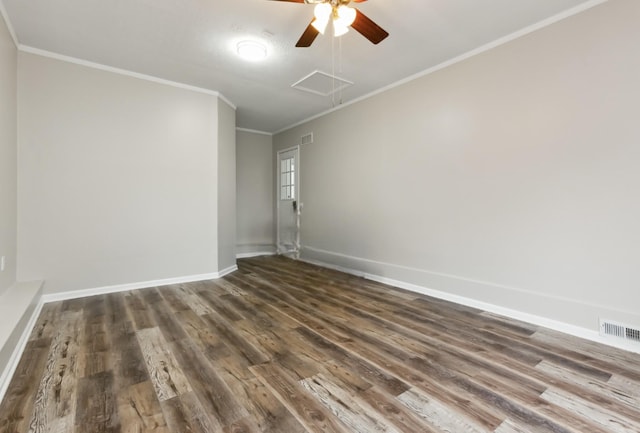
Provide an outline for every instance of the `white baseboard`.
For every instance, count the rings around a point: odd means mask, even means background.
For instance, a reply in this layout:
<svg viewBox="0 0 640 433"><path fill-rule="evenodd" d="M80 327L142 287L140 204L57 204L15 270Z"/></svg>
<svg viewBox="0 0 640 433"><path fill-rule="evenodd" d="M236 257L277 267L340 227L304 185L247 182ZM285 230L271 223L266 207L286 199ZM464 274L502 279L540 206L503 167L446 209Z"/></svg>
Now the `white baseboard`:
<svg viewBox="0 0 640 433"><path fill-rule="evenodd" d="M29 339L43 306L45 302L39 301L22 333L18 343L13 351L8 363L0 377L0 403L3 399L15 372Z"/></svg>
<svg viewBox="0 0 640 433"><path fill-rule="evenodd" d="M262 256L269 256L277 254L273 251L256 251L258 252L254 252L240 253L236 254L236 258L238 259L255 257Z"/></svg>
<svg viewBox="0 0 640 433"><path fill-rule="evenodd" d="M214 274L216 275L213 279L216 279L221 278L239 269L237 265L233 265L220 271ZM207 279L211 279L213 278L205 278ZM195 280L193 281L197 281L199 280Z"/></svg>
<svg viewBox="0 0 640 433"><path fill-rule="evenodd" d="M9 358L0 375L0 402L2 402L24 351L28 342L29 338L38 318L44 304L39 293L41 289L42 283L40 281L37 295L38 301L21 333L17 343L13 349ZM18 322L16 326L21 325ZM29 306L33 305L31 302Z"/></svg>
<svg viewBox="0 0 640 433"><path fill-rule="evenodd" d="M238 269L236 264L232 266L217 272L172 278L147 281L100 287L88 289L47 294L43 295L42 298L44 303L54 302L79 298L139 289L169 285L216 279L220 278Z"/></svg>
<svg viewBox="0 0 640 433"><path fill-rule="evenodd" d="M276 246L273 244L237 244L236 247L236 258L246 258L276 254Z"/></svg>
<svg viewBox="0 0 640 433"><path fill-rule="evenodd" d="M467 306L554 330L588 340L640 354L640 346L636 343L632 343L625 340L601 336L598 331L540 315L530 313L516 309L440 290L435 290L422 285L380 275L362 269L370 269L370 265L374 263L378 269L387 270L398 265L372 261L342 254L305 246L302 250L301 261L336 270L417 293ZM561 298L554 298L540 294L536 294L516 289L511 289L521 294L534 295L540 298L539 301L543 303L552 302L560 302L567 304L568 300ZM577 308L588 306L594 307L574 300L573 306ZM475 282L484 285L488 284L484 282ZM501 290L509 289L500 286ZM439 278L444 276L440 273ZM414 271L420 270L410 269ZM456 277L446 276L452 278Z"/></svg>
<svg viewBox="0 0 640 433"><path fill-rule="evenodd" d="M181 277L155 280L107 286L71 291L46 294L43 295L43 302L47 303L100 295L140 289L174 284L178 284L219 278L218 273L210 273Z"/></svg>

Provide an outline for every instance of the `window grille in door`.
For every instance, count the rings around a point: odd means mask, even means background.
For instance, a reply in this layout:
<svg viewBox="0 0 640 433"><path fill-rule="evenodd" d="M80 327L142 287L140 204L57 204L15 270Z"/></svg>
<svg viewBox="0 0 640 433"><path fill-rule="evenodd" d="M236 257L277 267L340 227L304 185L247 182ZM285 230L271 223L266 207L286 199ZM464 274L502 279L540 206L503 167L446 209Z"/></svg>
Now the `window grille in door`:
<svg viewBox="0 0 640 433"><path fill-rule="evenodd" d="M294 158L281 159L280 175L281 177L280 190L280 200L291 200L295 199L295 169Z"/></svg>

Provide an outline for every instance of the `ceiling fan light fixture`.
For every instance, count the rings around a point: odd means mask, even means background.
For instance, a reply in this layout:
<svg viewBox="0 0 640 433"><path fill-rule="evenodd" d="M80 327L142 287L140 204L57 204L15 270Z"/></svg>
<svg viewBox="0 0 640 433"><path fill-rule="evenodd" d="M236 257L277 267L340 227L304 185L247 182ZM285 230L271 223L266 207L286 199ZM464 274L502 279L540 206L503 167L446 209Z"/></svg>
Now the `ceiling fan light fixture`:
<svg viewBox="0 0 640 433"><path fill-rule="evenodd" d="M314 18L305 28L295 45L297 47L310 47L318 35L325 33L330 20L332 24L334 36L338 37L347 33L350 26L373 44L378 44L388 37L389 33L382 28L364 14L357 8L348 6L352 3L360 3L367 0L271 0L274 1L314 5Z"/></svg>
<svg viewBox="0 0 640 433"><path fill-rule="evenodd" d="M240 57L246 60L251 61L259 61L265 59L267 56L267 49L265 45L256 41L247 40L237 43L237 52Z"/></svg>
<svg viewBox="0 0 640 433"><path fill-rule="evenodd" d="M341 26L347 27L351 25L355 21L356 15L356 10L352 8L345 5L340 5L337 10L337 17L335 21L339 22Z"/></svg>
<svg viewBox="0 0 640 433"><path fill-rule="evenodd" d="M332 12L332 6L328 3L320 3L315 6L314 10L314 14L316 18L316 19L321 20L328 21L331 16Z"/></svg>
<svg viewBox="0 0 640 433"><path fill-rule="evenodd" d="M343 24L338 20L334 20L333 23L334 33L334 37L339 37L349 32L349 28Z"/></svg>
<svg viewBox="0 0 640 433"><path fill-rule="evenodd" d="M328 19L324 20L319 20L321 19L315 18L311 25L319 32L319 33L324 35L326 28L328 24Z"/></svg>
<svg viewBox="0 0 640 433"><path fill-rule="evenodd" d="M314 10L314 14L315 18L312 24L312 26L322 34L324 34L325 31L332 14L332 6L327 3L320 3L315 6Z"/></svg>

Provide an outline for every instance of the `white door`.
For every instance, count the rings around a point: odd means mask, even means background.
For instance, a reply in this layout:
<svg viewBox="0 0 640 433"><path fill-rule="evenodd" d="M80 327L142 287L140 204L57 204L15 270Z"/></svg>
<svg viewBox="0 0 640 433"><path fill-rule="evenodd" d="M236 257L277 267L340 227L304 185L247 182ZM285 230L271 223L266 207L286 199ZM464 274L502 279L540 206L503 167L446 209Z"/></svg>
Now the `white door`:
<svg viewBox="0 0 640 433"><path fill-rule="evenodd" d="M301 207L299 189L299 147L296 147L278 152L278 166L277 219L277 246L279 254L285 254L293 256L297 258L299 255L299 220Z"/></svg>

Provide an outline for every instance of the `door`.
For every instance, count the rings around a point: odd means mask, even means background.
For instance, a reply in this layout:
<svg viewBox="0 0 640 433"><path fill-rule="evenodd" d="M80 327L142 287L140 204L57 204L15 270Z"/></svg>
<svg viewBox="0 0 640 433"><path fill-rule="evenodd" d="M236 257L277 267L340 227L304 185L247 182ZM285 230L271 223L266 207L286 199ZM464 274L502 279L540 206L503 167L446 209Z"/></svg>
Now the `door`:
<svg viewBox="0 0 640 433"><path fill-rule="evenodd" d="M292 256L298 259L299 253L299 233L300 213L301 207L299 189L299 147L295 147L278 152L278 159L277 166L278 170L277 209L277 245L278 253Z"/></svg>

